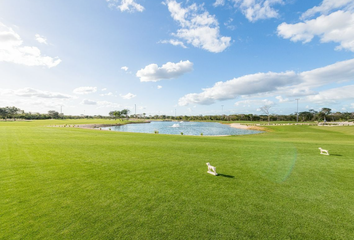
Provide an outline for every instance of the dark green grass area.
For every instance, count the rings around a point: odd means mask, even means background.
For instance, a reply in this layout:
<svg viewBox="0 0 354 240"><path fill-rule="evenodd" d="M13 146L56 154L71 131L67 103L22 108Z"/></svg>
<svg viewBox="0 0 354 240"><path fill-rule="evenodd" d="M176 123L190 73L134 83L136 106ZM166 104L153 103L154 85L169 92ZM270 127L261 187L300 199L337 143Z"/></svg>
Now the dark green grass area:
<svg viewBox="0 0 354 240"><path fill-rule="evenodd" d="M223 137L180 136L153 134L139 134L71 128L46 127L57 124L82 124L82 121L0 122L0 239L354 239L354 197L354 127L275 126L263 134ZM215 166L220 175L215 177L207 173L206 161ZM319 155L319 147L330 150L330 156Z"/></svg>

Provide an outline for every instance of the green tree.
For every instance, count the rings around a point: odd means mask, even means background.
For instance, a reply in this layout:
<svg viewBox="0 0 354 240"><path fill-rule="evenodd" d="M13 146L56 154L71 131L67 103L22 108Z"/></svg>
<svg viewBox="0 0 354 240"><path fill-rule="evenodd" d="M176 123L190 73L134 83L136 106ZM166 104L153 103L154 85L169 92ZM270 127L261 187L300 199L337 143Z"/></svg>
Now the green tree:
<svg viewBox="0 0 354 240"><path fill-rule="evenodd" d="M4 119L5 119L7 115L6 108L0 108L0 117Z"/></svg>
<svg viewBox="0 0 354 240"><path fill-rule="evenodd" d="M323 117L324 121L326 121L326 117L331 113L331 109L329 108L322 108L320 112L320 116Z"/></svg>
<svg viewBox="0 0 354 240"><path fill-rule="evenodd" d="M302 122L307 121L309 121L313 119L314 115L309 111L303 111L305 112L300 112L299 114L299 118L300 118Z"/></svg>
<svg viewBox="0 0 354 240"><path fill-rule="evenodd" d="M118 119L116 118L120 119L122 116L122 111L115 110L115 111L108 112L110 113L108 114L112 117L114 117L114 119Z"/></svg>
<svg viewBox="0 0 354 240"><path fill-rule="evenodd" d="M54 110L50 110L49 112L48 110L48 115L53 119L59 119L59 112L58 112Z"/></svg>
<svg viewBox="0 0 354 240"><path fill-rule="evenodd" d="M119 120L122 116L122 115L121 111L114 111L114 114L113 114L117 120L117 117Z"/></svg>
<svg viewBox="0 0 354 240"><path fill-rule="evenodd" d="M14 107L6 107L5 110L6 114L5 118L11 118L15 119L16 114L18 114L21 110L19 108L12 106Z"/></svg>
<svg viewBox="0 0 354 240"><path fill-rule="evenodd" d="M129 116L130 110L126 109L124 109L121 111L121 115L126 117L128 120Z"/></svg>

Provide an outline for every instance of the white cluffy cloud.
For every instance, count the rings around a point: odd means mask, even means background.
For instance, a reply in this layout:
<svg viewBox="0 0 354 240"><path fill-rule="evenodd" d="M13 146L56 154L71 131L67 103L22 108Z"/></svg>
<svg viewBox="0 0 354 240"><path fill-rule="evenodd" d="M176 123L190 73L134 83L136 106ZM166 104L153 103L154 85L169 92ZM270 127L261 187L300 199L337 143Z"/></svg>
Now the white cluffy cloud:
<svg viewBox="0 0 354 240"><path fill-rule="evenodd" d="M122 106L119 104L107 101L98 101L86 99L85 99L83 100L82 100L80 104L85 105L98 106L98 108L118 108Z"/></svg>
<svg viewBox="0 0 354 240"><path fill-rule="evenodd" d="M234 4L234 7L239 8L245 16L249 21L254 22L261 19L278 18L279 16L278 12L273 7L273 5L280 4L284 4L283 0L228 0ZM225 0L216 0L213 5L216 7L225 5Z"/></svg>
<svg viewBox="0 0 354 240"><path fill-rule="evenodd" d="M175 46L180 46L184 48L187 48L184 44L183 42L173 39L169 39L171 40L163 40L159 42L161 43L168 44L168 43Z"/></svg>
<svg viewBox="0 0 354 240"><path fill-rule="evenodd" d="M346 0L337 1L329 0L324 0L321 5L310 9L302 15L302 19L305 19L317 13L326 13L314 19L310 19L294 24L283 23L279 25L277 29L278 35L286 39L289 39L294 42L300 41L303 43L309 43L315 36L319 37L322 43L332 42L339 43L335 50L347 49L354 52L354 2ZM324 15L338 8L342 9L334 12L333 12L328 15Z"/></svg>
<svg viewBox="0 0 354 240"><path fill-rule="evenodd" d="M81 103L81 104L86 105L97 105L97 101L90 100L86 99L84 99Z"/></svg>
<svg viewBox="0 0 354 240"><path fill-rule="evenodd" d="M123 69L121 70L128 71L129 68L126 66L124 66L120 68Z"/></svg>
<svg viewBox="0 0 354 240"><path fill-rule="evenodd" d="M207 105L215 103L217 101L232 99L242 96L258 95L267 93L268 94L280 94L288 96L310 96L314 97L319 94L313 88L324 86L333 83L341 83L347 81L352 81L354 78L354 59L340 62L324 67L299 73L292 71L278 73L272 72L247 75L224 82L217 82L213 87L204 89L202 93L191 93L186 95L179 99L179 105L184 106L190 104L202 104ZM286 99L276 98L280 101Z"/></svg>
<svg viewBox="0 0 354 240"><path fill-rule="evenodd" d="M318 6L316 6L308 10L304 13L302 14L301 19L305 19L313 16L318 13L325 14L327 14L333 10L338 10L336 9L344 8L345 11L349 11L353 10L354 6L354 4L353 0L323 0L323 2Z"/></svg>
<svg viewBox="0 0 354 240"><path fill-rule="evenodd" d="M37 41L40 43L45 44L47 44L47 39L45 37L41 36L38 34L35 35Z"/></svg>
<svg viewBox="0 0 354 240"><path fill-rule="evenodd" d="M222 100L233 99L243 95L248 95L275 91L281 87L295 84L301 81L298 75L292 71L287 72L277 73L272 72L264 73L260 73L248 75L237 78L224 82L217 82L212 88L203 89L203 92L198 94L196 93L187 94L179 100L179 105L183 106L190 104L200 104L207 105L215 103L218 100Z"/></svg>
<svg viewBox="0 0 354 240"><path fill-rule="evenodd" d="M106 0L109 4L110 7L114 7L118 9L122 12L126 11L131 12L136 12L134 11L142 12L144 11L144 7L141 5L135 2L135 0Z"/></svg>
<svg viewBox="0 0 354 240"><path fill-rule="evenodd" d="M310 101L316 103L336 103L341 102L344 100L354 100L353 91L354 93L354 85L350 85L348 86L340 87L327 90L321 92L315 95L308 96L305 100Z"/></svg>
<svg viewBox="0 0 354 240"><path fill-rule="evenodd" d="M125 95L121 95L120 93L120 96L124 99L128 99L128 100L133 98L137 96L131 93L129 93Z"/></svg>
<svg viewBox="0 0 354 240"><path fill-rule="evenodd" d="M280 103L287 102L290 100L288 98L284 99L282 96L277 96L275 97Z"/></svg>
<svg viewBox="0 0 354 240"><path fill-rule="evenodd" d="M151 64L140 70L136 73L136 76L139 77L141 82L147 82L151 81L154 82L165 79L169 79L176 78L184 74L184 73L191 72L193 69L193 63L188 60L186 61L180 61L179 63L175 63L169 62L165 64L160 67L159 68L157 64Z"/></svg>
<svg viewBox="0 0 354 240"><path fill-rule="evenodd" d="M281 0L233 0L236 6L240 8L242 12L249 21L254 22L261 19L277 18L279 15L277 11L271 6L277 4L281 4L284 2Z"/></svg>
<svg viewBox="0 0 354 240"><path fill-rule="evenodd" d="M203 5L192 4L186 8L181 7L181 3L176 2L176 0L166 0L163 4L167 5L173 19L178 22L181 28L177 30L177 32L172 35L191 44L195 47L201 48L211 52L215 52L216 53L224 51L230 44L231 38L229 37L220 36L219 29L219 24L217 20L214 15L210 15L205 9L204 11ZM169 40L171 44L180 45L183 47L178 41L171 42L171 40Z"/></svg>
<svg viewBox="0 0 354 240"><path fill-rule="evenodd" d="M12 28L8 27L0 22L0 61L13 63L20 64L28 66L44 66L49 68L57 66L61 61L58 57L54 58L42 55L40 50L36 47L27 46L23 46L23 42L21 38Z"/></svg>
<svg viewBox="0 0 354 240"><path fill-rule="evenodd" d="M93 93L97 91L97 87L80 87L75 89L74 88L73 93L78 94L88 94Z"/></svg>
<svg viewBox="0 0 354 240"><path fill-rule="evenodd" d="M40 90L32 88L24 88L15 90L7 89L0 89L0 95L9 96L25 97L38 98L45 98L62 99L66 99L73 98L72 96L65 94L53 92L45 91Z"/></svg>
<svg viewBox="0 0 354 240"><path fill-rule="evenodd" d="M319 16L318 18L295 24L291 24L283 23L278 26L278 35L286 39L289 39L294 42L300 41L304 43L310 42L317 35L323 43L330 42L335 42L340 44L335 48L338 50L343 49L347 49L354 52L354 13L338 11L326 16Z"/></svg>
<svg viewBox="0 0 354 240"><path fill-rule="evenodd" d="M225 0L216 0L213 5L213 6L217 7L218 6L223 6L225 4Z"/></svg>

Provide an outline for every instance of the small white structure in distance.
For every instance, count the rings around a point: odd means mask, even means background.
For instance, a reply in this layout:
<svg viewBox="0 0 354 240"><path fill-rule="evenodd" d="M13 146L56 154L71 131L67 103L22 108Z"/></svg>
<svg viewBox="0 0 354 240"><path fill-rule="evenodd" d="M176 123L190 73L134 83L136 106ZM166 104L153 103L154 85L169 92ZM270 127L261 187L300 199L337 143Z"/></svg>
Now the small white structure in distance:
<svg viewBox="0 0 354 240"><path fill-rule="evenodd" d="M320 148L319 147L320 153L320 154L327 155L329 155L328 150L327 150Z"/></svg>
<svg viewBox="0 0 354 240"><path fill-rule="evenodd" d="M207 173L217 176L215 175L218 175L216 171L216 167L215 167L211 165L210 164L209 162L205 164L208 166L208 170Z"/></svg>

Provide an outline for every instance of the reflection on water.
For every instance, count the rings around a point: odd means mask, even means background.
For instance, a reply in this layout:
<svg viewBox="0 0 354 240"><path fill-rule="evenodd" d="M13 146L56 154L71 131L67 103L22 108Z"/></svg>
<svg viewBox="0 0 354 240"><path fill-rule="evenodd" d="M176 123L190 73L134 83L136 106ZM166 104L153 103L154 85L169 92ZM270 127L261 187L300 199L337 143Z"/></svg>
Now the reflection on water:
<svg viewBox="0 0 354 240"><path fill-rule="evenodd" d="M116 126L101 128L106 129L112 128L110 129L114 131L128 132L149 133L153 133L157 131L161 134L179 134L183 133L183 135L203 135L207 136L224 135L238 135L253 134L260 133L260 131L240 129L232 128L228 125L218 123L200 122L181 122L177 123L171 122L161 122L157 121L149 123L133 124L129 124L121 126Z"/></svg>

